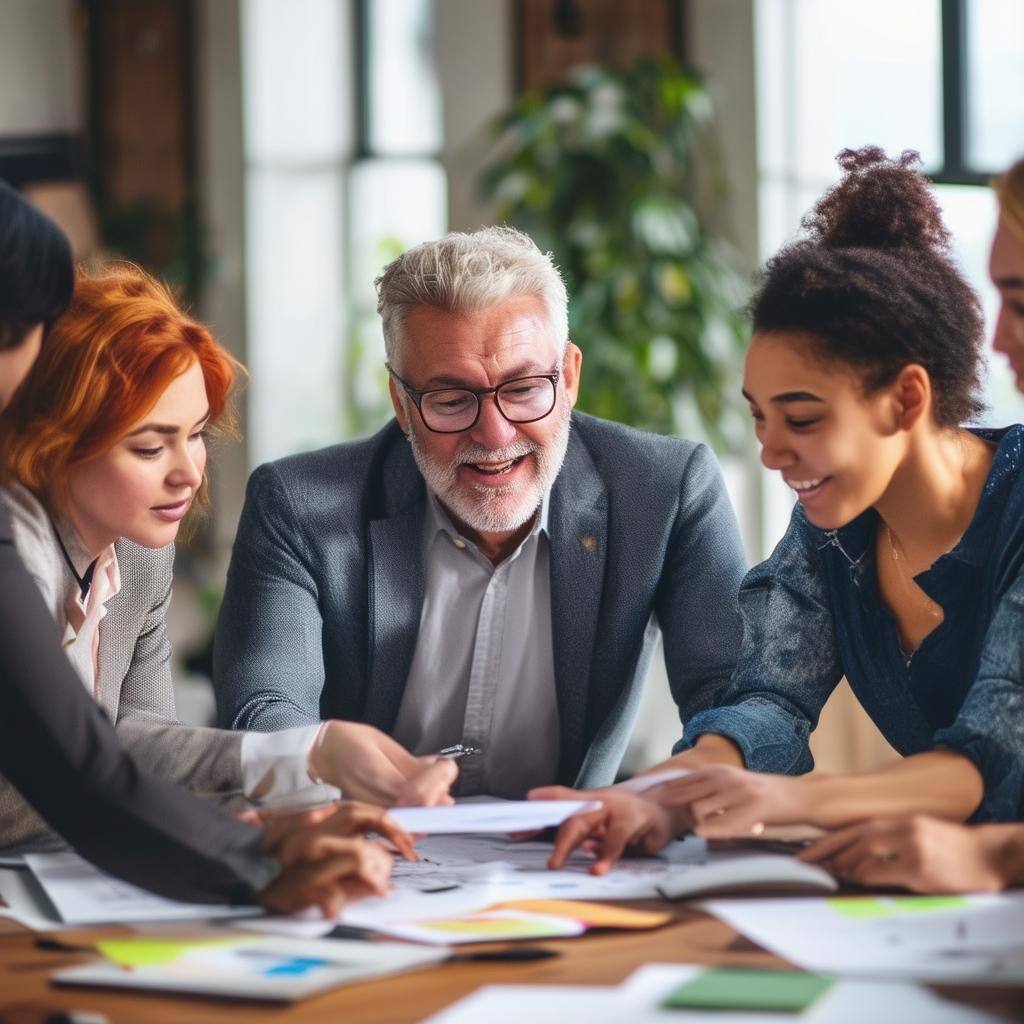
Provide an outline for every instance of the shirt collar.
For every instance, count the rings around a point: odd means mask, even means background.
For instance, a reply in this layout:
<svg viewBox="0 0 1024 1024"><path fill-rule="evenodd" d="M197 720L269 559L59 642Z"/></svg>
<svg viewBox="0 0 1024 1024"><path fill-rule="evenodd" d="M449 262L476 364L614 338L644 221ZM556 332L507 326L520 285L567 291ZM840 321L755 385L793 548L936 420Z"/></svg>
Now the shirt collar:
<svg viewBox="0 0 1024 1024"><path fill-rule="evenodd" d="M424 538L425 548L428 548L439 532L443 532L453 541L459 541L472 546L472 541L462 536L435 494L428 489L426 512L424 519ZM531 530L522 543L524 544L533 537L541 534L548 535L550 500L550 487L543 496L538 514Z"/></svg>
<svg viewBox="0 0 1024 1024"><path fill-rule="evenodd" d="M84 575L92 561L89 551L66 514L54 512L51 516L54 529L79 577ZM93 584L100 575L105 576L108 582L103 589L105 595L104 600L108 600L121 590L121 575L115 547L112 543L96 557L96 564L93 574ZM79 594L79 601L83 606L88 602L82 600Z"/></svg>
<svg viewBox="0 0 1024 1024"><path fill-rule="evenodd" d="M996 446L991 467L973 517L965 532L955 546L942 557L977 566L983 565L989 556L994 535L994 526L1024 464L1024 425L1017 424L1004 428L969 428L971 433ZM872 507L845 526L835 530L824 531L812 527L840 549L853 564L858 564L873 551L877 534L878 514Z"/></svg>

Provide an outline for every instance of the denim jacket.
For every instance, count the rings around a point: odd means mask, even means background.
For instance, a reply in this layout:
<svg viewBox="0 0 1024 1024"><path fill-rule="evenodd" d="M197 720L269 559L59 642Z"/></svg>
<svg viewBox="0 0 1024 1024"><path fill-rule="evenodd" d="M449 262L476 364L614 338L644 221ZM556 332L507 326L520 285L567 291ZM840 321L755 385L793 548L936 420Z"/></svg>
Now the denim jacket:
<svg viewBox="0 0 1024 1024"><path fill-rule="evenodd" d="M1024 425L975 432L998 447L973 520L959 542L914 579L943 610L944 620L907 659L902 652L895 619L881 600L874 555L879 515L871 508L841 529L824 531L810 524L798 503L786 534L769 559L751 570L742 583L739 599L744 631L736 672L717 705L692 717L676 750L691 746L702 733L724 734L739 745L749 770L798 774L814 767L807 740L829 695L844 674L860 702L891 745L905 756L941 747L958 751L976 765L984 780L985 795L973 821L1013 820L1020 817L1024 792Z"/></svg>

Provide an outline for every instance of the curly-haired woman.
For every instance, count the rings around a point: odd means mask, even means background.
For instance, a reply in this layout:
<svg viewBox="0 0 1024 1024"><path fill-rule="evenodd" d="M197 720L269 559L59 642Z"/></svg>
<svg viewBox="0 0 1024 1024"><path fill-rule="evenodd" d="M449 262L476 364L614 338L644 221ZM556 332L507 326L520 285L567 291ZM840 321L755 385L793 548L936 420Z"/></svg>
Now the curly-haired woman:
<svg viewBox="0 0 1024 1024"><path fill-rule="evenodd" d="M867 819L925 814L952 821L1008 821L1018 817L1024 792L1024 494L1024 426L979 430L962 425L979 414L982 321L978 300L955 266L936 202L911 153L891 161L875 147L839 154L845 175L804 220L807 233L770 260L752 305L753 332L743 381L765 467L779 471L798 499L788 531L769 559L749 572L739 594L745 637L734 678L715 706L689 720L677 756L663 766L691 771L641 796L603 791L605 809L563 825L553 863L598 828L598 870L606 869L628 842L651 850L689 826L708 838L758 834L771 824L807 823L831 829ZM813 776L808 739L823 705L842 676L902 759L871 772ZM1001 333L1020 309L1006 288Z"/></svg>

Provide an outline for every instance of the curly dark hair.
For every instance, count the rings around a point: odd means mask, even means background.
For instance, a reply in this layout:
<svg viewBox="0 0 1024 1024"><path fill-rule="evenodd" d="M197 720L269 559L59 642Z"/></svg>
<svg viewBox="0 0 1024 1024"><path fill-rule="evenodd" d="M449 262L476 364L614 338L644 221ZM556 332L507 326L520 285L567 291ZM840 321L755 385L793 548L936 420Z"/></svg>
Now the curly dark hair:
<svg viewBox="0 0 1024 1024"><path fill-rule="evenodd" d="M755 332L798 332L810 335L813 354L825 362L840 361L858 371L868 394L891 383L905 366L914 363L924 366L932 381L934 418L939 426L954 426L978 416L985 407L980 397L983 325L980 301L950 257L950 238L927 180L918 172L919 155L909 150L890 160L878 146L840 152L836 158L846 175L821 198L802 223L808 233L770 258L750 307Z"/></svg>

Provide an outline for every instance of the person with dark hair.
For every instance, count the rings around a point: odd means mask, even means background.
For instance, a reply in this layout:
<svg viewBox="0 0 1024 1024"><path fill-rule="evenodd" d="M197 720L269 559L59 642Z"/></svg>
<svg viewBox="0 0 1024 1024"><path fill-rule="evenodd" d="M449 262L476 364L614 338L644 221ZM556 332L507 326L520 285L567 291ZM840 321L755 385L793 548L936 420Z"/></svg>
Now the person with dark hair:
<svg viewBox="0 0 1024 1024"><path fill-rule="evenodd" d="M969 429L961 424L979 414L982 319L978 300L954 264L937 204L911 152L894 159L871 147L838 155L845 175L804 220L806 234L770 259L752 305L753 335L746 361L744 387L766 467L779 471L798 499L788 531L769 559L749 572L739 592L744 637L735 675L714 705L689 721L675 758L656 768L688 770L641 795L597 790L606 807L562 826L552 863L555 867L585 838L599 832L597 870L606 870L628 844L652 850L688 827L709 838L760 834L769 825L804 823L831 829L867 819L925 814L952 821L1000 822L1017 819L1024 794L1024 525L1024 427ZM814 763L807 743L823 705L844 674L862 705L902 759L865 773L807 776ZM531 795L563 795L550 787Z"/></svg>
<svg viewBox="0 0 1024 1024"><path fill-rule="evenodd" d="M48 823L87 858L108 872L169 897L199 902L257 902L282 913L316 905L331 915L350 899L386 891L391 857L358 835L370 831L386 833L406 856L413 857L410 840L381 809L352 804L301 815L282 815L262 829L224 815L211 804L141 772L121 746L112 725L82 685L54 636L53 620L35 584L16 554L8 514L0 505L0 771ZM72 294L73 272L68 244L55 225L0 181L0 410L5 406L34 361L47 327L62 313Z"/></svg>
<svg viewBox="0 0 1024 1024"><path fill-rule="evenodd" d="M67 306L73 290L73 270L69 242L55 224L28 204L9 186L0 179L0 408L4 407L38 354L44 331Z"/></svg>
<svg viewBox="0 0 1024 1024"><path fill-rule="evenodd" d="M1000 889L1024 881L1024 824L986 824L969 827L930 816L917 815L909 817L876 819L835 830L800 855L805 860L824 863L839 876L862 885L901 886L921 892L950 892ZM993 349L1006 355L1017 378L1017 388L1024 392L1024 160L1020 160L995 182L1000 214L992 245L989 271L1001 299L994 330Z"/></svg>

